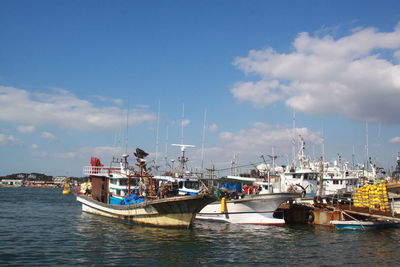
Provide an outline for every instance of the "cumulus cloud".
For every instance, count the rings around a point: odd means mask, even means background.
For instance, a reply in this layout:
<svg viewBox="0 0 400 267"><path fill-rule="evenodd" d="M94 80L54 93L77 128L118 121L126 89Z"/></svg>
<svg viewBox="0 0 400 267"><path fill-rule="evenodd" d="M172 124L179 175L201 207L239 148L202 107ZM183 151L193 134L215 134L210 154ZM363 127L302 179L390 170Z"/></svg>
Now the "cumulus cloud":
<svg viewBox="0 0 400 267"><path fill-rule="evenodd" d="M323 140L320 133L313 132L306 128L289 129L279 126L274 126L258 122L254 124L252 128L238 131L239 132L221 132L220 137L224 148L244 154L262 155L262 153L269 152L273 146L285 151L290 151L294 139L298 140L300 135L309 143L318 144L322 144Z"/></svg>
<svg viewBox="0 0 400 267"><path fill-rule="evenodd" d="M185 119L181 121L180 124L182 126L186 126L190 124L190 120Z"/></svg>
<svg viewBox="0 0 400 267"><path fill-rule="evenodd" d="M18 143L18 139L12 135L9 135L0 133L0 146L12 146L17 144Z"/></svg>
<svg viewBox="0 0 400 267"><path fill-rule="evenodd" d="M397 115L400 111L400 106L397 101L400 97L400 65L396 64L400 47L400 25L391 32L380 32L373 28L358 29L350 34L341 38L336 39L329 35L314 37L307 33L300 33L293 42L293 51L289 53L279 53L270 47L262 50L251 50L246 57L235 58L234 65L245 72L260 77L260 81L252 82L241 82L234 85L231 89L233 96L242 101L250 101L255 107L263 107L277 101L284 101L286 105L299 111L311 114L336 114L345 116L356 120L372 122L399 123L400 119Z"/></svg>
<svg viewBox="0 0 400 267"><path fill-rule="evenodd" d="M400 136L395 136L397 137L393 137L390 141L392 143L400 143Z"/></svg>
<svg viewBox="0 0 400 267"><path fill-rule="evenodd" d="M42 132L41 137L45 139L51 140L55 140L56 139L55 135L51 134L53 133L47 132Z"/></svg>
<svg viewBox="0 0 400 267"><path fill-rule="evenodd" d="M18 132L23 133L30 133L34 131L35 129L35 127L31 125L19 125L21 126L17 126L17 128Z"/></svg>
<svg viewBox="0 0 400 267"><path fill-rule="evenodd" d="M117 105L121 105L123 104L123 100L119 98L110 98L98 95L92 95L92 97L100 101L105 102L111 102Z"/></svg>
<svg viewBox="0 0 400 267"><path fill-rule="evenodd" d="M54 94L40 93L34 93L21 89L10 87L0 86L0 104L2 111L0 114L0 121L23 123L28 123L35 126L48 125L55 125L59 127L84 131L93 131L112 130L121 126L125 121L123 114L126 114L126 110L113 106L101 108L95 106L90 102L86 100L80 99L66 90L62 89L55 90ZM130 125L135 125L142 122L154 120L155 116L142 110L130 110Z"/></svg>
<svg viewBox="0 0 400 267"><path fill-rule="evenodd" d="M231 88L231 92L233 96L241 101L251 101L255 106L260 107L264 107L271 103L284 99L277 89L279 86L279 82L276 80L273 81L246 82L241 82L237 83Z"/></svg>
<svg viewBox="0 0 400 267"><path fill-rule="evenodd" d="M218 130L218 126L215 124L210 124L212 125L208 125L207 129L211 132L214 132Z"/></svg>

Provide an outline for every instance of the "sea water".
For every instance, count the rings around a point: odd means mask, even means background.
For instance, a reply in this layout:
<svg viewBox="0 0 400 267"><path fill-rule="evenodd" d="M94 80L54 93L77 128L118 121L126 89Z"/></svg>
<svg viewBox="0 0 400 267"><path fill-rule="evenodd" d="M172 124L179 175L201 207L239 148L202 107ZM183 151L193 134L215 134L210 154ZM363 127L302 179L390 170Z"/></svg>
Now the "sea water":
<svg viewBox="0 0 400 267"><path fill-rule="evenodd" d="M398 266L400 262L400 228L368 231L353 230L337 231L329 227L305 225L288 225L281 227L270 226L238 225L197 221L192 229L167 229L132 225L117 220L82 212L80 204L76 202L74 195L61 195L62 189L32 188L0 188L0 266L91 266L126 265L151 266L246 266L250 265L263 266L344 266L348 265L369 266Z"/></svg>

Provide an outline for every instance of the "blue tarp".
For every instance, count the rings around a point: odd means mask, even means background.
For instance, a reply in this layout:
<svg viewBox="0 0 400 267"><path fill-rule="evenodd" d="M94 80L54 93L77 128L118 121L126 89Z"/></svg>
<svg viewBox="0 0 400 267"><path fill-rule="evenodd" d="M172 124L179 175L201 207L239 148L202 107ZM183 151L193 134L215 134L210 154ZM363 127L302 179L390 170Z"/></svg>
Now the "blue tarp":
<svg viewBox="0 0 400 267"><path fill-rule="evenodd" d="M235 191L239 193L242 193L242 185L240 184L223 183L220 183L219 186L219 188L223 188L224 187L229 191Z"/></svg>
<svg viewBox="0 0 400 267"><path fill-rule="evenodd" d="M135 194L132 194L131 196L122 200L120 204L123 205L135 204L144 202L144 199L138 198L140 197Z"/></svg>

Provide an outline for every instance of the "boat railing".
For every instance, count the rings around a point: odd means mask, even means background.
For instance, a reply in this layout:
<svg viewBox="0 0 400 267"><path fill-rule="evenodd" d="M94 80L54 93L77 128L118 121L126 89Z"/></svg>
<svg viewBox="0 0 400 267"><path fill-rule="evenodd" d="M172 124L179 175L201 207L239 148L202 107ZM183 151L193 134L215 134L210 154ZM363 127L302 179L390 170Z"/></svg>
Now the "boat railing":
<svg viewBox="0 0 400 267"><path fill-rule="evenodd" d="M108 176L112 173L118 171L120 171L120 168L114 168L99 166L84 166L83 169L83 174L89 176Z"/></svg>

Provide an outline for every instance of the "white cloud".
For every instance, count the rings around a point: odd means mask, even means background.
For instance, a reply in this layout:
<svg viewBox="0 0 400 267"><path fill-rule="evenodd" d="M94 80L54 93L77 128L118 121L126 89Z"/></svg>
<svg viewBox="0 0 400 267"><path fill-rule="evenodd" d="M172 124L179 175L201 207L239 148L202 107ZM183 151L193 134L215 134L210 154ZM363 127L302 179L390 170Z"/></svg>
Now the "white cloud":
<svg viewBox="0 0 400 267"><path fill-rule="evenodd" d="M393 137L390 141L392 143L400 143L400 136L395 136L397 137Z"/></svg>
<svg viewBox="0 0 400 267"><path fill-rule="evenodd" d="M35 129L35 127L31 125L19 125L21 126L17 126L17 130L21 133L30 133L34 131Z"/></svg>
<svg viewBox="0 0 400 267"><path fill-rule="evenodd" d="M54 157L57 158L64 158L62 159L71 158L76 158L77 154L76 156L76 153L72 152L67 152L65 153L58 153L54 154Z"/></svg>
<svg viewBox="0 0 400 267"><path fill-rule="evenodd" d="M39 145L37 144L33 144L31 145L32 149L38 149L39 147Z"/></svg>
<svg viewBox="0 0 400 267"><path fill-rule="evenodd" d="M12 135L9 135L0 133L0 146L12 146L17 144L18 143L18 139Z"/></svg>
<svg viewBox="0 0 400 267"><path fill-rule="evenodd" d="M220 134L220 138L226 148L237 151L243 154L246 153L256 153L260 154L271 151L272 146L287 150L292 146L292 139L298 139L300 134L307 142L318 144L322 144L323 140L319 133L312 132L306 128L287 129L280 126L273 126L258 122L259 123L254 123L253 128L242 130L238 132L224 132Z"/></svg>
<svg viewBox="0 0 400 267"><path fill-rule="evenodd" d="M300 144L299 134L303 137L306 143L306 154L312 156L311 152L315 146L319 147L323 141L320 133L312 131L306 128L289 129L278 125L269 125L264 123L256 122L251 128L242 130L235 132L222 132L219 136L220 141L218 146L210 147L205 148L204 153L205 157L204 166L209 167L211 163L218 169L225 169L217 175L226 175L229 171L229 167L234 154L238 155L238 161L239 165L252 167L250 163L262 162L261 155L270 155L273 147L275 155L278 155L278 163L285 164L292 160L292 149L294 143L297 154ZM189 156L191 163L199 167L202 153L201 149L196 149L193 153L189 152Z"/></svg>
<svg viewBox="0 0 400 267"><path fill-rule="evenodd" d="M218 126L216 124L212 124L207 127L210 132L214 132L218 130Z"/></svg>
<svg viewBox="0 0 400 267"><path fill-rule="evenodd" d="M54 94L34 93L12 87L0 86L0 104L2 111L0 114L0 121L14 122L19 123L28 123L34 126L47 125L55 125L59 127L84 131L101 131L105 130L109 131L120 127L125 121L124 115L127 111L116 107L109 107L99 108L94 106L91 102L78 98L69 92L63 89L56 89ZM135 125L145 121L150 121L155 119L155 115L139 110L130 110L130 125Z"/></svg>
<svg viewBox="0 0 400 267"><path fill-rule="evenodd" d="M186 126L190 124L190 120L185 119L181 121L180 124L182 126Z"/></svg>
<svg viewBox="0 0 400 267"><path fill-rule="evenodd" d="M98 95L92 95L92 97L101 101L105 102L109 102L113 103L117 105L121 105L123 104L123 100L119 98L110 98Z"/></svg>
<svg viewBox="0 0 400 267"><path fill-rule="evenodd" d="M237 57L233 63L244 72L258 75L261 79L256 82L244 82L238 83L232 87L231 92L234 97L242 101L251 101L255 107L262 107L277 101L285 101L286 105L299 111L311 114L337 114L361 121L395 123L400 123L398 99L400 99L400 65L393 63L400 47L400 27L396 27L393 32L379 32L372 28L359 29L348 36L336 39L329 35L321 37L313 37L306 33L300 33L293 42L293 52L285 54L276 52L273 48L267 48L263 50L251 50L247 57ZM387 57L391 54L392 58Z"/></svg>
<svg viewBox="0 0 400 267"><path fill-rule="evenodd" d="M45 139L51 140L55 140L56 138L52 133L48 132L42 132L41 137Z"/></svg>
<svg viewBox="0 0 400 267"><path fill-rule="evenodd" d="M279 82L275 80L273 81L262 81L254 83L255 82L246 82L236 83L232 89L230 90L234 97L242 101L252 101L255 106L260 107L264 107L269 104L283 99L283 97L277 90Z"/></svg>

